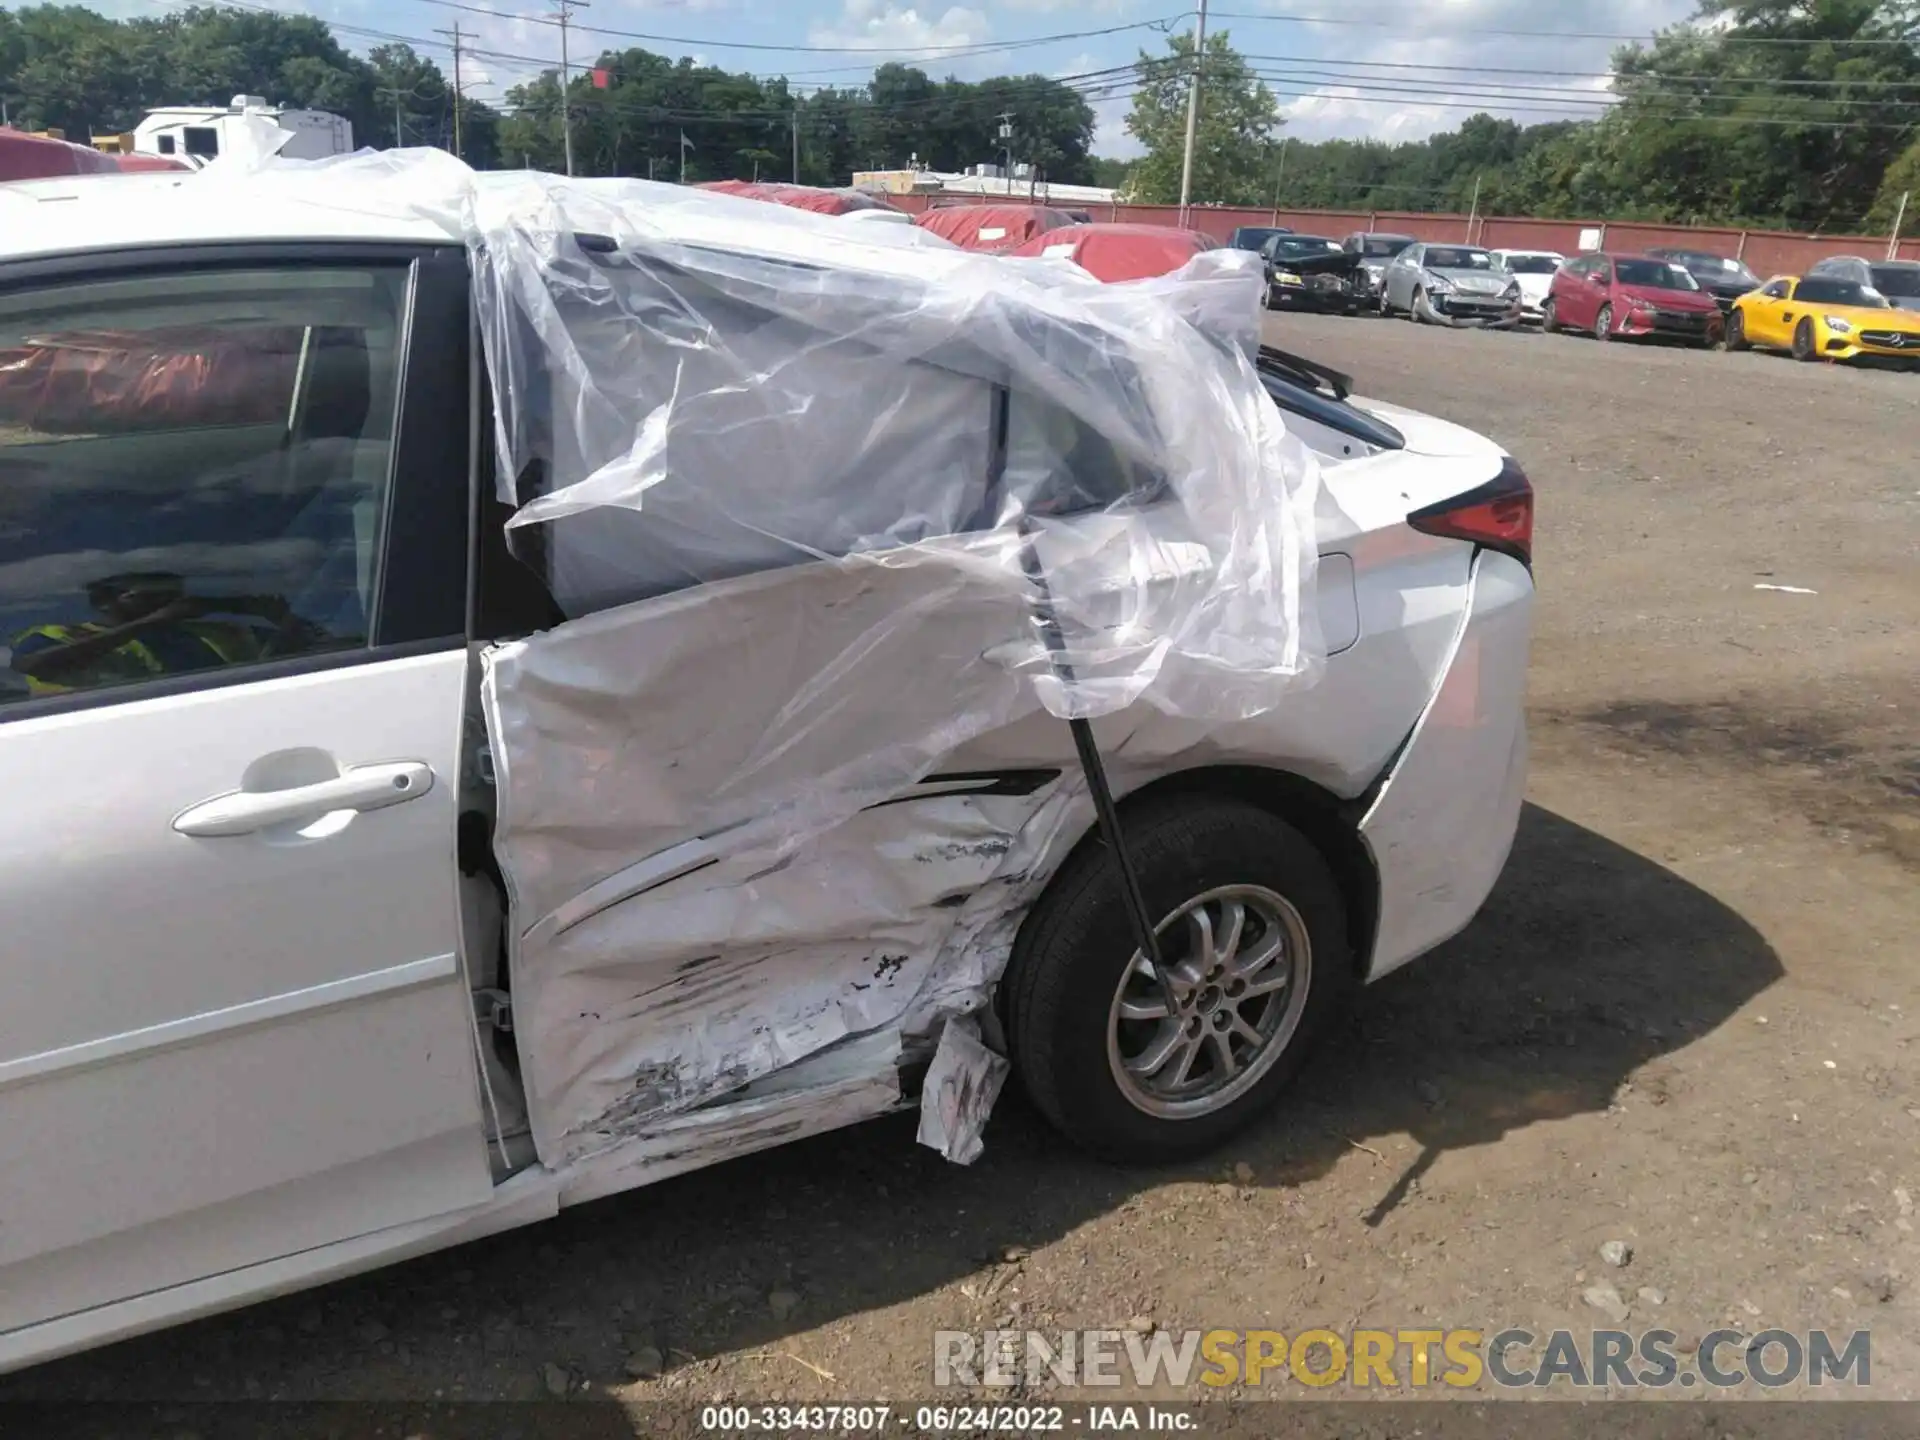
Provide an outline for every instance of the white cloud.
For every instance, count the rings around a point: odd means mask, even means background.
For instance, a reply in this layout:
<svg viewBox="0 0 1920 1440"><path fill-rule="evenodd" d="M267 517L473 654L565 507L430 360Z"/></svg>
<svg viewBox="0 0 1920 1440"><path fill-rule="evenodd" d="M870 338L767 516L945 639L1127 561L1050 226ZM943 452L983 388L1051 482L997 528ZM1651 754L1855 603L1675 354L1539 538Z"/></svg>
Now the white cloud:
<svg viewBox="0 0 1920 1440"><path fill-rule="evenodd" d="M924 16L916 5L903 6L883 0L844 0L839 18L816 23L809 29L809 43L816 46L839 46L928 63L938 62L943 50L986 42L992 32L989 19L982 11L961 6L949 6L936 15L931 10Z"/></svg>
<svg viewBox="0 0 1920 1440"><path fill-rule="evenodd" d="M1119 14L1134 9L1135 0L994 0L995 8L1033 13L1050 13L1067 10L1089 15L1108 16Z"/></svg>
<svg viewBox="0 0 1920 1440"><path fill-rule="evenodd" d="M1131 102L1127 94L1106 95L1103 90L1095 90L1086 97L1095 117L1092 153L1099 157L1128 159L1142 153L1142 147L1126 132L1125 123ZM1113 61L1083 51L1052 72L1054 78L1074 83L1072 78L1110 69ZM1076 84L1083 92L1093 88L1091 82Z"/></svg>
<svg viewBox="0 0 1920 1440"><path fill-rule="evenodd" d="M1326 19L1330 24L1246 25L1234 31L1234 43L1267 75L1291 134L1304 141L1371 137L1391 142L1413 140L1455 127L1478 110L1528 124L1599 116L1612 52L1627 40L1688 19L1696 0L1561 0L1547 8L1532 0L1435 0L1421 9L1417 24L1407 22L1403 9L1357 0L1266 0L1267 8Z"/></svg>

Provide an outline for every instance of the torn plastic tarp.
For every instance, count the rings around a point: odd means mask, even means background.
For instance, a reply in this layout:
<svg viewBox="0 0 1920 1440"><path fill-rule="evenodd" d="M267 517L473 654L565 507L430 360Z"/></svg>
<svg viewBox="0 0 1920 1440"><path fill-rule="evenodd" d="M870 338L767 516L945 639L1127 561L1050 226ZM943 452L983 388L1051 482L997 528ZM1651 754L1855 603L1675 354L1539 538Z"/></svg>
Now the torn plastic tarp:
<svg viewBox="0 0 1920 1440"><path fill-rule="evenodd" d="M1025 718L1106 716L1140 703L1205 726L1264 714L1320 663L1313 595L1315 470L1267 398L1236 335L1206 335L1164 289L1098 285L1066 266L902 246L880 227L646 182L457 172L446 157L384 154L310 168L300 193L338 186L340 204L427 212L467 239L491 387L502 497L516 506L511 543L547 580L569 621L486 653L482 696L498 789L494 844L508 885L515 1024L537 1153L555 1168L657 1166L726 1130L728 1106L752 1100L766 1134L769 1077L816 1066L891 1033L923 1061L947 1020L985 1004L1023 911L1088 813L1077 773L1058 766L1028 789L946 793L927 781L954 753ZM1257 275L1214 278L1257 310ZM859 1104L901 1093L884 1075Z"/></svg>
<svg viewBox="0 0 1920 1440"><path fill-rule="evenodd" d="M918 1140L957 1164L970 1164L982 1153L984 1126L1010 1069L1008 1060L988 1048L981 1038L977 1021L970 1016L947 1019L925 1078Z"/></svg>

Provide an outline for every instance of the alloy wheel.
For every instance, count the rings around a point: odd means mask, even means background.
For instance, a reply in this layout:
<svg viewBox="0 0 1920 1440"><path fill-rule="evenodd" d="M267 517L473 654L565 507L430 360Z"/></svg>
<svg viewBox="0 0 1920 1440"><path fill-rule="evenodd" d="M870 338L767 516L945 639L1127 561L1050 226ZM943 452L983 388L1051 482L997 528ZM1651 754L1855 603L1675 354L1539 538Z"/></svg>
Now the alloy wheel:
<svg viewBox="0 0 1920 1440"><path fill-rule="evenodd" d="M1299 1025L1312 983L1312 951L1304 920L1290 901L1261 886L1237 885L1213 889L1191 899L1159 924L1161 970L1137 950L1110 1004L1107 1050L1112 1074L1124 1097L1136 1108L1160 1119L1191 1119L1224 1109L1257 1084L1285 1051Z"/></svg>

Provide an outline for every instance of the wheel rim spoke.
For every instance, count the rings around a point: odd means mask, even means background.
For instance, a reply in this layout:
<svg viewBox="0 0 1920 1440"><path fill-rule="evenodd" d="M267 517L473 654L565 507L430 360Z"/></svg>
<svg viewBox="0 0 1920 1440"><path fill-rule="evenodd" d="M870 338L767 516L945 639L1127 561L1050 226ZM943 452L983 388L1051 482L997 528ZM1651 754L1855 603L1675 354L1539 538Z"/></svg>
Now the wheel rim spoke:
<svg viewBox="0 0 1920 1440"><path fill-rule="evenodd" d="M1188 1082L1194 1062L1202 1049L1202 1040L1197 1037L1186 1037L1181 1044L1173 1073L1169 1082L1170 1088L1177 1090Z"/></svg>
<svg viewBox="0 0 1920 1440"><path fill-rule="evenodd" d="M1245 1020L1236 1010L1231 1013L1229 1031L1256 1047L1264 1043L1266 1037L1256 1028Z"/></svg>
<svg viewBox="0 0 1920 1440"><path fill-rule="evenodd" d="M1287 988L1291 980L1290 967L1278 964L1257 979L1247 983L1236 998L1242 1000L1274 994Z"/></svg>
<svg viewBox="0 0 1920 1440"><path fill-rule="evenodd" d="M1134 1076L1143 1079L1155 1076L1168 1063L1180 1046L1183 1039L1182 1029L1176 1022L1165 1023L1141 1053L1125 1063L1125 1068Z"/></svg>
<svg viewBox="0 0 1920 1440"><path fill-rule="evenodd" d="M1243 904L1230 900L1222 903L1222 928L1217 948L1221 961L1231 970L1238 958L1238 952L1245 929L1246 912Z"/></svg>
<svg viewBox="0 0 1920 1440"><path fill-rule="evenodd" d="M1240 1069L1240 1060L1235 1056L1228 1032L1209 1028L1207 1038L1216 1058L1218 1076L1222 1078L1230 1077ZM1256 1045L1258 1042L1258 1033L1254 1032Z"/></svg>
<svg viewBox="0 0 1920 1440"><path fill-rule="evenodd" d="M1252 949L1242 956L1236 957L1236 962L1229 967L1228 974L1233 979L1250 982L1270 968L1283 957L1285 950L1285 936L1276 926Z"/></svg>
<svg viewBox="0 0 1920 1440"><path fill-rule="evenodd" d="M1188 963L1194 967L1201 976L1209 973L1218 962L1212 919L1205 905L1188 912L1187 919L1194 932L1194 943L1192 959Z"/></svg>
<svg viewBox="0 0 1920 1440"><path fill-rule="evenodd" d="M1136 999L1123 1001L1119 1008L1120 1018L1127 1021L1142 1022L1169 1018L1171 1012L1165 999Z"/></svg>

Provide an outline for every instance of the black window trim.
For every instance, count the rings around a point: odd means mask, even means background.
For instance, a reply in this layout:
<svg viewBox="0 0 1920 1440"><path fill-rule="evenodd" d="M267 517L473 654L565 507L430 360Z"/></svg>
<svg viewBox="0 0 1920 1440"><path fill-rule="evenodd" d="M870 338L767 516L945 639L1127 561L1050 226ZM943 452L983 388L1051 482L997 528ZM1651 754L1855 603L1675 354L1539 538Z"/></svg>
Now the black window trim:
<svg viewBox="0 0 1920 1440"><path fill-rule="evenodd" d="M465 250L451 243L342 240L318 241L179 242L97 251L79 251L0 262L0 296L45 285L177 271L406 262L410 274L400 332L401 359L387 477L381 552L376 558L376 592L367 645L77 691L19 699L0 704L0 724L252 684L466 648L469 489L468 422L464 400L470 384L467 346L470 306ZM407 575L412 605L390 615L389 575ZM390 563L401 548L407 552L401 566ZM452 521L428 520L437 508Z"/></svg>

